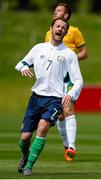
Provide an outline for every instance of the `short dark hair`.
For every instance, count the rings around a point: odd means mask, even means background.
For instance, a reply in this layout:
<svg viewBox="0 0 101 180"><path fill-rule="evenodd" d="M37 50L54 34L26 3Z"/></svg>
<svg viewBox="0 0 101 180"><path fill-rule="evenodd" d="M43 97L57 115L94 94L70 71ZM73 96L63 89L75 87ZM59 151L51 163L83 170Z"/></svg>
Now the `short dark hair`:
<svg viewBox="0 0 101 180"><path fill-rule="evenodd" d="M64 6L65 8L65 12L68 13L68 16L67 20L69 20L71 16L71 12L72 13L70 8L68 4L64 3L59 3L55 6L57 7L58 6Z"/></svg>
<svg viewBox="0 0 101 180"><path fill-rule="evenodd" d="M51 24L51 26L52 28L57 20L61 20L65 22L66 23L68 28L69 28L69 24L68 21L63 18L56 18L58 19L54 19Z"/></svg>

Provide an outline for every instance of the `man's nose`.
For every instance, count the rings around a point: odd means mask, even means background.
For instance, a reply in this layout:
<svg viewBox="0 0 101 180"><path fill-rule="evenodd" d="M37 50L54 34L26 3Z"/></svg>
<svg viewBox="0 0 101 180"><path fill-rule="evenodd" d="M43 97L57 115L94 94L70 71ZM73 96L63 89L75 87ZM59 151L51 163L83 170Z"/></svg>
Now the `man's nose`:
<svg viewBox="0 0 101 180"><path fill-rule="evenodd" d="M60 27L57 29L60 31L63 29Z"/></svg>

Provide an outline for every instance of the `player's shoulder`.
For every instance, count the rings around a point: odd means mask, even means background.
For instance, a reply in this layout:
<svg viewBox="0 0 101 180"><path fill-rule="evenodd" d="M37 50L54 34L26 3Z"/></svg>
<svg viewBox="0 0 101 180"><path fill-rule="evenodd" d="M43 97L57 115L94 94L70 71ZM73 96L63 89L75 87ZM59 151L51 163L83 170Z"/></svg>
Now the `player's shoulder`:
<svg viewBox="0 0 101 180"><path fill-rule="evenodd" d="M72 52L74 51L63 43L62 44L62 50L68 52Z"/></svg>
<svg viewBox="0 0 101 180"><path fill-rule="evenodd" d="M74 26L71 26L70 24L69 29L68 31L71 32L75 32L73 33L77 32L80 32L79 28Z"/></svg>
<svg viewBox="0 0 101 180"><path fill-rule="evenodd" d="M47 31L46 35L47 33L47 35L51 35L51 31L49 31L51 30Z"/></svg>
<svg viewBox="0 0 101 180"><path fill-rule="evenodd" d="M68 46L64 45L64 49L63 47L64 52L66 55L67 56L75 56L76 55L77 56L75 52L70 48Z"/></svg>
<svg viewBox="0 0 101 180"><path fill-rule="evenodd" d="M44 42L36 44L33 48L38 49L42 48L48 45L50 43L48 42Z"/></svg>
<svg viewBox="0 0 101 180"><path fill-rule="evenodd" d="M49 31L51 30L47 31L45 38L45 42L49 42L51 37L51 31Z"/></svg>

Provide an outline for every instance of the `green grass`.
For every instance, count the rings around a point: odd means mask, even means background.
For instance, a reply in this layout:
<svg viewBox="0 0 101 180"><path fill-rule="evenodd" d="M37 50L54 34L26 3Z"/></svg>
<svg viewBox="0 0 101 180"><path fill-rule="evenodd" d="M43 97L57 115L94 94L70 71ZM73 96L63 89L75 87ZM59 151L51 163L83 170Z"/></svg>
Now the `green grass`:
<svg viewBox="0 0 101 180"><path fill-rule="evenodd" d="M100 131L101 123L101 114L77 114L78 129L77 136L77 140L76 144L77 148L77 155L74 162L69 163L63 160L63 147L62 142L58 134L57 129L56 127L51 128L48 135L46 145L43 151L38 160L33 168L33 175L29 178L40 179L75 179L94 179L101 178L101 129ZM16 113L15 115L13 114L9 116L6 115L5 117L1 115L0 124L0 179L23 179L24 177L20 174L17 173L17 169L18 163L20 157L20 153L18 145L18 142L20 134L19 129L22 116L22 114Z"/></svg>

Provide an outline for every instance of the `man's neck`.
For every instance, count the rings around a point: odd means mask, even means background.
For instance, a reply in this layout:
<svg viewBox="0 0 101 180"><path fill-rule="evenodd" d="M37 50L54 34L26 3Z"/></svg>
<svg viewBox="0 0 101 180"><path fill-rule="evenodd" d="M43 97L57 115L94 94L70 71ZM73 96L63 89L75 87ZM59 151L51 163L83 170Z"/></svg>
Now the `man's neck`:
<svg viewBox="0 0 101 180"><path fill-rule="evenodd" d="M61 41L62 42L57 42L52 39L50 42L53 46L58 46L63 42Z"/></svg>

